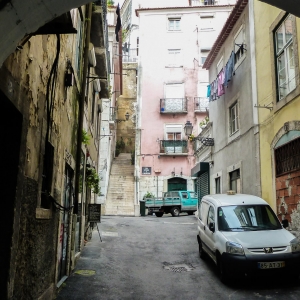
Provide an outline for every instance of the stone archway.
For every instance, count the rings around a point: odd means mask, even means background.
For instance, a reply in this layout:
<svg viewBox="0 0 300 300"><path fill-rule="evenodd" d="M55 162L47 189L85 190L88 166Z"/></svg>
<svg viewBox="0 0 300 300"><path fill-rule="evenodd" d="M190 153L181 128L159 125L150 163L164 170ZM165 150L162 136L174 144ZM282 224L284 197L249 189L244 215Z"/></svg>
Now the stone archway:
<svg viewBox="0 0 300 300"><path fill-rule="evenodd" d="M49 0L45 1L41 0L0 0L0 26L3 30L0 31L0 67L4 61L11 53L15 51L17 45L22 38L27 35L34 32L43 25L69 11L73 8L79 7L92 1L88 0Z"/></svg>

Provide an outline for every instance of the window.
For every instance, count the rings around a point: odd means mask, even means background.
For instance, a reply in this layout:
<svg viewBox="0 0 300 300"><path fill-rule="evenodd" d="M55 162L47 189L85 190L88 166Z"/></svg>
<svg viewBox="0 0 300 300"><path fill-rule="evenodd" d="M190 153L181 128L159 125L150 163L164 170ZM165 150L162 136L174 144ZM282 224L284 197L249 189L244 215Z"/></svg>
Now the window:
<svg viewBox="0 0 300 300"><path fill-rule="evenodd" d="M295 67L295 59L293 39L294 31L292 16L290 15L284 19L275 32L275 37L274 35L275 43L276 66L278 93L278 101L282 99L293 90L296 88Z"/></svg>
<svg viewBox="0 0 300 300"><path fill-rule="evenodd" d="M240 193L240 171L238 168L237 170L233 170L235 171L229 173L230 181L230 190L232 190L236 192L236 193Z"/></svg>
<svg viewBox="0 0 300 300"><path fill-rule="evenodd" d="M96 98L96 93L94 89L93 92L91 107L91 124L94 125L95 108Z"/></svg>
<svg viewBox="0 0 300 300"><path fill-rule="evenodd" d="M222 178L218 177L216 178L215 179L215 192L216 194L220 194L221 192L221 181L220 179Z"/></svg>
<svg viewBox="0 0 300 300"><path fill-rule="evenodd" d="M168 30L171 31L180 31L180 23L181 19L179 18L169 18L168 21Z"/></svg>
<svg viewBox="0 0 300 300"><path fill-rule="evenodd" d="M184 153L186 152L187 142L182 140L182 125L177 125L173 124L175 125L166 125L165 130L165 140L163 144L165 152L166 153Z"/></svg>
<svg viewBox="0 0 300 300"><path fill-rule="evenodd" d="M52 190L53 171L54 159L54 148L50 142L46 142L45 148L44 161L43 169L42 184L41 204L41 208L43 208L47 209L51 208L51 201L49 196L51 196Z"/></svg>
<svg viewBox="0 0 300 300"><path fill-rule="evenodd" d="M182 65L182 60L181 49L169 49L168 52L168 61L170 66L178 66Z"/></svg>
<svg viewBox="0 0 300 300"><path fill-rule="evenodd" d="M78 78L80 78L81 70L81 61L82 43L82 24L81 19L82 18L78 17L77 28L77 38L76 42L77 44L76 48L75 61L75 67L77 71Z"/></svg>
<svg viewBox="0 0 300 300"><path fill-rule="evenodd" d="M205 62L207 57L201 57L201 64L203 65Z"/></svg>
<svg viewBox="0 0 300 300"><path fill-rule="evenodd" d="M214 23L213 25L214 20L214 16L213 15L209 15L203 16L202 14L200 21L200 31L210 31L214 30Z"/></svg>
<svg viewBox="0 0 300 300"><path fill-rule="evenodd" d="M207 221L207 225L211 224L209 223L213 223L215 222L214 213L214 209L211 205L209 208Z"/></svg>
<svg viewBox="0 0 300 300"><path fill-rule="evenodd" d="M278 230L282 229L282 227L274 213L268 205L234 205L230 206L218 207L218 227L220 231L231 231L235 232L248 231L271 230Z"/></svg>
<svg viewBox="0 0 300 300"><path fill-rule="evenodd" d="M282 175L299 169L300 167L300 138L297 138L275 149L276 177L277 175L277 177Z"/></svg>
<svg viewBox="0 0 300 300"><path fill-rule="evenodd" d="M200 6L200 0L191 0L191 6Z"/></svg>
<svg viewBox="0 0 300 300"><path fill-rule="evenodd" d="M239 63L244 56L245 52L246 54L245 43L245 37L244 26L242 26L237 33L234 38L234 43L235 60L235 64Z"/></svg>
<svg viewBox="0 0 300 300"><path fill-rule="evenodd" d="M235 104L231 106L229 110L230 124L230 134L233 134L239 130L239 118L238 103L236 102Z"/></svg>

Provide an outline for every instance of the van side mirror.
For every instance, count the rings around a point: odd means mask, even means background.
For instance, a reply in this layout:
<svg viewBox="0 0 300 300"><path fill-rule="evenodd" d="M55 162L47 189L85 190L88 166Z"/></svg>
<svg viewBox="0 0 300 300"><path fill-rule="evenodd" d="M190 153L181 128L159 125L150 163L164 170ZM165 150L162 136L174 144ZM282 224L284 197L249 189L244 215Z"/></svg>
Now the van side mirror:
<svg viewBox="0 0 300 300"><path fill-rule="evenodd" d="M285 228L289 227L289 223L287 219L283 219L285 220L282 220L282 226Z"/></svg>
<svg viewBox="0 0 300 300"><path fill-rule="evenodd" d="M215 232L215 224L211 222L210 224L209 222L209 230L213 232Z"/></svg>

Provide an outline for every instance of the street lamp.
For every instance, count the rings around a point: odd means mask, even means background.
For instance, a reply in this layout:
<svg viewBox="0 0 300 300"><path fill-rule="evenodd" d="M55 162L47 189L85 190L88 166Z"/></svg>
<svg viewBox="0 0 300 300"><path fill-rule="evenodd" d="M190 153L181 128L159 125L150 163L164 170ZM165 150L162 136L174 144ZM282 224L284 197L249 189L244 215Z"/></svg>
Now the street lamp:
<svg viewBox="0 0 300 300"><path fill-rule="evenodd" d="M187 121L184 127L184 129L185 135L189 137L192 133L193 127L192 123L189 121Z"/></svg>
<svg viewBox="0 0 300 300"><path fill-rule="evenodd" d="M214 140L215 139L206 137L200 136L201 137L197 136L198 137L193 137L193 140L199 140L203 145L208 146L213 146L214 144ZM187 121L184 127L184 131L186 136L190 137L192 134L193 126L190 121Z"/></svg>

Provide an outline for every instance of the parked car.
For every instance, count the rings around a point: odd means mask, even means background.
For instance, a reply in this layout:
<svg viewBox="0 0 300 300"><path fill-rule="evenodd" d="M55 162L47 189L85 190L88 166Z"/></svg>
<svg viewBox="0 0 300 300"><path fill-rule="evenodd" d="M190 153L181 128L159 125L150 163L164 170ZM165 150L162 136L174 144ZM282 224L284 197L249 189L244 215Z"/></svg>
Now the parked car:
<svg viewBox="0 0 300 300"><path fill-rule="evenodd" d="M255 196L243 194L236 194L231 191L226 194L217 194L204 196L199 206L198 217L198 232L197 237L199 248L199 254L201 258L210 257L218 267L222 282L226 282L233 277L238 276L269 275L270 273L279 274L284 273L291 278L295 278L299 277L300 269L300 243L298 239L286 229L288 225L287 219L281 224L272 209L267 202L260 198Z"/></svg>
<svg viewBox="0 0 300 300"><path fill-rule="evenodd" d="M194 192L192 191L168 191L170 192L165 192L163 198L154 199L146 199L146 203L145 205L148 209L148 213L151 214L155 213L156 217L162 217L164 213L171 213L173 217L179 216L180 212L186 212L191 215L197 210L197 206L198 200Z"/></svg>

